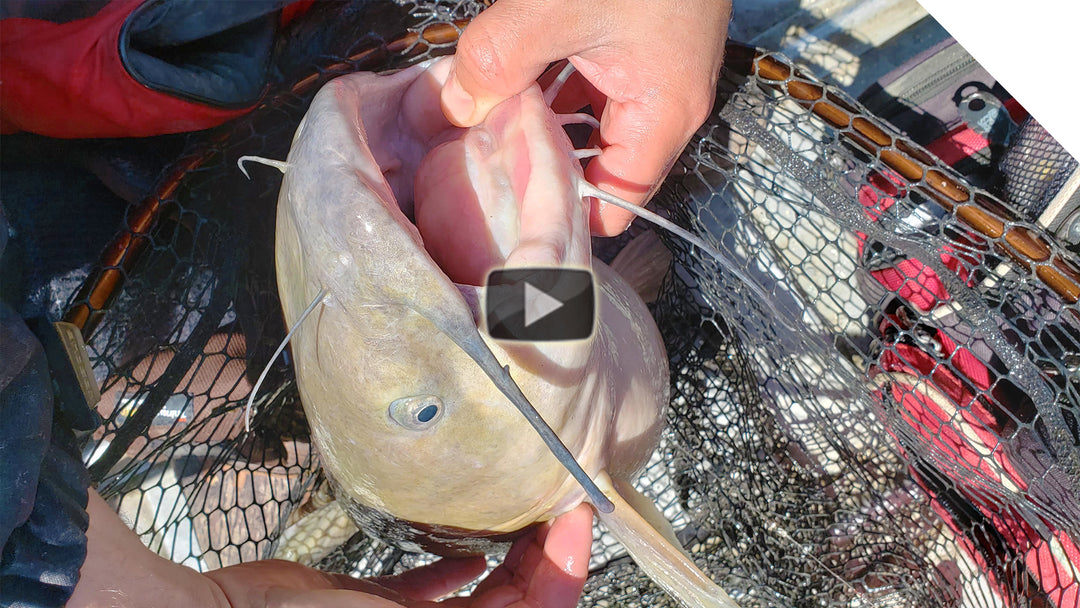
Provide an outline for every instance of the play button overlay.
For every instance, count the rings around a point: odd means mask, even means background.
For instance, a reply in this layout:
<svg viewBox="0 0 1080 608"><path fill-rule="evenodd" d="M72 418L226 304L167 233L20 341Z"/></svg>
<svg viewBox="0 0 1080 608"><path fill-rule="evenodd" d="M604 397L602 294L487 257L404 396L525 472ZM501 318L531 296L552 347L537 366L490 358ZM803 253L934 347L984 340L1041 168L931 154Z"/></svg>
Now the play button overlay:
<svg viewBox="0 0 1080 608"><path fill-rule="evenodd" d="M485 319L488 334L494 339L522 341L557 341L586 339L592 334L595 314L595 299L592 275L586 270L537 267L496 270L489 273L485 293Z"/></svg>
<svg viewBox="0 0 1080 608"><path fill-rule="evenodd" d="M560 301L538 289L530 283L526 282L524 285L524 327L528 328L545 317L561 308L564 304Z"/></svg>

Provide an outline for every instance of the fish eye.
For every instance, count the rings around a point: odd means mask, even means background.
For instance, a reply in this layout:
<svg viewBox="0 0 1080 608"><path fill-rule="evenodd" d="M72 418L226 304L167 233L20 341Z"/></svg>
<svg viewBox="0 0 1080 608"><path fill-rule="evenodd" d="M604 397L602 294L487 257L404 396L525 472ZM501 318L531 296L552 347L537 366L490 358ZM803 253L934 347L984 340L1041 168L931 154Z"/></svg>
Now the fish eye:
<svg viewBox="0 0 1080 608"><path fill-rule="evenodd" d="M431 421L438 413L438 406L430 403L418 412L416 418L421 422L426 423Z"/></svg>
<svg viewBox="0 0 1080 608"><path fill-rule="evenodd" d="M420 395L396 399L390 403L388 411L389 417L398 424L408 429L415 430L423 430L431 427L440 419L444 408L442 401L438 396L430 395Z"/></svg>

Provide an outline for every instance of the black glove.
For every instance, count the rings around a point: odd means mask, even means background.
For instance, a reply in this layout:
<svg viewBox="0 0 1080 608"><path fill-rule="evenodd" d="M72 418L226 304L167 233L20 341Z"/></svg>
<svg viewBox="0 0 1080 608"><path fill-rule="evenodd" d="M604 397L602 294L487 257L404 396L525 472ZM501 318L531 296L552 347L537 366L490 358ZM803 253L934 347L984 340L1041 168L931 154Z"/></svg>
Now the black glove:
<svg viewBox="0 0 1080 608"><path fill-rule="evenodd" d="M4 606L62 606L70 597L86 554L87 505L89 477L81 457L76 432L87 432L97 427L100 420L81 393L73 369L50 322L39 320L25 323L9 305L0 302L0 436L0 549L0 603Z"/></svg>

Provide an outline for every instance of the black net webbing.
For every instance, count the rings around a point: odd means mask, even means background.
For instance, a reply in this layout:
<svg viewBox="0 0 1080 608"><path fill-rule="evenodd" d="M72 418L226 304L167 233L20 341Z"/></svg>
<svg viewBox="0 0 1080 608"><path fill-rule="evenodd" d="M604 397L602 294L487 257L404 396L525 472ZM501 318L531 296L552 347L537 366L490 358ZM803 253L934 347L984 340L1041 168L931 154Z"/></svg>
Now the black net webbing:
<svg viewBox="0 0 1080 608"><path fill-rule="evenodd" d="M99 492L119 510L151 548L168 558L203 570L267 557L275 540L318 477L318 463L308 444L308 431L288 362L276 361L261 392L251 433L244 433L243 406L253 384L285 333L275 283L273 256L274 212L281 177L254 167L256 180L244 179L236 160L249 154L284 160L294 131L317 87L332 77L362 69L386 69L452 51L458 22L476 13L477 6L402 6L385 2L319 3L282 35L276 49L275 89L252 114L211 131L190 135L182 156L165 171L150 195L126 209L124 228L107 247L102 261L71 300L65 318L83 327L104 398L98 408L105 422L86 447L85 456Z"/></svg>
<svg viewBox="0 0 1080 608"><path fill-rule="evenodd" d="M673 397L664 438L637 485L659 504L692 557L743 606L1072 606L1080 604L1080 261L1006 202L978 190L837 90L800 73L784 58L731 45L714 113L694 137L654 201L655 209L703 236L773 297L768 307L699 250L664 234L675 260L654 311L671 359ZM170 559L203 570L271 556L284 529L328 501L287 360L274 363L257 399L251 433L244 432L243 403L284 332L276 295L272 247L278 176L258 167L249 182L235 166L242 154L282 159L309 98L324 79L358 69L388 69L452 50L456 35L481 4L435 0L399 5L391 2L321 3L286 33L277 49L278 82L262 108L217 130L190 135L186 153L164 173L151 195L127 209L124 229L68 307L68 318L84 326L102 393L103 426L84 451L100 493L130 520L148 546ZM662 606L671 602L599 527L583 606ZM357 534L320 562L323 568L363 575L400 571L425 560Z"/></svg>

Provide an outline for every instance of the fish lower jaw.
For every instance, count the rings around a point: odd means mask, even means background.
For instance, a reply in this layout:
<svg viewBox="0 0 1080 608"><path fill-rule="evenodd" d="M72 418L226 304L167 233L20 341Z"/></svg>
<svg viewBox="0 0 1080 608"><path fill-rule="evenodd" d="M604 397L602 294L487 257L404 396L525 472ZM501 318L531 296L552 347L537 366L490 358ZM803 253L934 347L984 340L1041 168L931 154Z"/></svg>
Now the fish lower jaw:
<svg viewBox="0 0 1080 608"><path fill-rule="evenodd" d="M519 529L533 523L547 521L571 511L583 502L586 502L586 495L580 484L573 478L568 476L566 481L553 493L550 498L532 510L499 526L499 529Z"/></svg>

